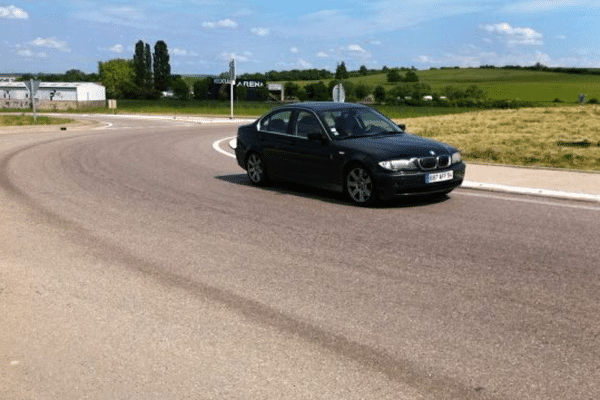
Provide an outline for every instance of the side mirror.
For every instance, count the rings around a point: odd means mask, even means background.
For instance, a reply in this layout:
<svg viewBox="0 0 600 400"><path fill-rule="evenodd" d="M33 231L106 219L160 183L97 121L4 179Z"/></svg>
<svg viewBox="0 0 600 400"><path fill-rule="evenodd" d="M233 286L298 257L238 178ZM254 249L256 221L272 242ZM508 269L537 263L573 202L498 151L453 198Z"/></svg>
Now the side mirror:
<svg viewBox="0 0 600 400"><path fill-rule="evenodd" d="M401 129L404 131L406 131L406 124L398 124L398 125L400 128Z"/></svg>

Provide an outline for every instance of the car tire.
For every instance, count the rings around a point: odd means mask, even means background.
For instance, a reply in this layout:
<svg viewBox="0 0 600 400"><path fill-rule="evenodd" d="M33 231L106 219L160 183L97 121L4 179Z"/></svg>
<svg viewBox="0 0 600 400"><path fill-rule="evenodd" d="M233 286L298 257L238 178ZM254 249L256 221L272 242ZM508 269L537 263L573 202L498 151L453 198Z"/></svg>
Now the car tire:
<svg viewBox="0 0 600 400"><path fill-rule="evenodd" d="M374 180L371 173L364 167L360 165L352 165L347 171L345 178L345 191L350 200L357 205L365 206L372 205L377 201L377 197Z"/></svg>
<svg viewBox="0 0 600 400"><path fill-rule="evenodd" d="M267 172L262 158L257 152L252 152L248 157L246 163L246 168L248 177L252 184L259 186L263 186L268 183L268 179Z"/></svg>

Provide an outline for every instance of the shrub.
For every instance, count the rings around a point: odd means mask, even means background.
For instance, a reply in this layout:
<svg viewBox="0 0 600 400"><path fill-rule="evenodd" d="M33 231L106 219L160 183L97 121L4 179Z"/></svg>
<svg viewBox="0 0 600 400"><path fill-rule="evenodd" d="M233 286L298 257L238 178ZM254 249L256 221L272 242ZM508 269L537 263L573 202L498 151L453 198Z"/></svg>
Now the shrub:
<svg viewBox="0 0 600 400"><path fill-rule="evenodd" d="M385 101L386 95L385 88L382 86L380 85L376 87L373 94L374 94L375 100L380 103L384 101Z"/></svg>

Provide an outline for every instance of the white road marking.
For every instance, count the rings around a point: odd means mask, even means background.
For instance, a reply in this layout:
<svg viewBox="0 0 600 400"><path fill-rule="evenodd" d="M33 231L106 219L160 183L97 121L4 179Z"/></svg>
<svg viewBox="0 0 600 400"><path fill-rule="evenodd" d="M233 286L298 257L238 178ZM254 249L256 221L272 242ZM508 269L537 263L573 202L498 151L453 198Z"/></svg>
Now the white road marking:
<svg viewBox="0 0 600 400"><path fill-rule="evenodd" d="M235 158L236 157L234 153L230 153L222 149L221 150L220 144L225 141L234 139L236 137L226 137L228 138L221 139L213 143L213 147L216 151L229 157Z"/></svg>

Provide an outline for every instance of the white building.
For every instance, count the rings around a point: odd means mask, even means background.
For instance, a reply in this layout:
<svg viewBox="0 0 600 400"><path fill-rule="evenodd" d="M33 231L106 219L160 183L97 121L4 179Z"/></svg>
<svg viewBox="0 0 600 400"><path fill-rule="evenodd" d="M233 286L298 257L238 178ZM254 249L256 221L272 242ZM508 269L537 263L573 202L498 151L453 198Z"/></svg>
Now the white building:
<svg viewBox="0 0 600 400"><path fill-rule="evenodd" d="M106 105L106 92L105 87L97 83L79 82L73 83L51 82L41 82L35 96L36 100L36 107L40 109L60 109L94 107L102 107ZM0 81L0 107L17 108L25 108L30 107L30 93L24 82L4 82Z"/></svg>

